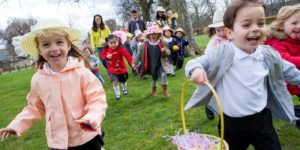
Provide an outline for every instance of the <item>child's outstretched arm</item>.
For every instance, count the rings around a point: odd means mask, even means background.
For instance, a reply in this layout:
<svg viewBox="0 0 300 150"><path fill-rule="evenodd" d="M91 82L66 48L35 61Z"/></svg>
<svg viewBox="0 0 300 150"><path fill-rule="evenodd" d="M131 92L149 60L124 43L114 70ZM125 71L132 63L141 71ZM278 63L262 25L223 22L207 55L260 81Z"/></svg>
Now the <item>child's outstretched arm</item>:
<svg viewBox="0 0 300 150"><path fill-rule="evenodd" d="M45 108L43 103L40 99L35 89L36 88L33 83L35 81L32 81L31 86L31 90L27 96L28 104L24 108L6 128L4 128L0 129L0 134L1 140L3 140L7 139L9 135L12 135L21 136L23 132L24 132L32 126L34 122L42 117L45 113Z"/></svg>
<svg viewBox="0 0 300 150"><path fill-rule="evenodd" d="M97 78L88 70L85 70L84 77L81 78L82 82L83 82L82 87L82 91L86 101L86 104L83 111L87 113L82 117L77 119L76 121L80 123L83 123L90 126L95 130L100 131L100 125L105 116L105 113L107 108L106 95L104 90L100 82L96 82Z"/></svg>
<svg viewBox="0 0 300 150"><path fill-rule="evenodd" d="M290 62L283 59L282 58L282 62L283 74L285 79L288 83L299 86L300 88L300 72L294 64L290 63Z"/></svg>
<svg viewBox="0 0 300 150"><path fill-rule="evenodd" d="M208 70L212 63L213 61L214 63L217 58L218 50L211 50L208 54L204 55L201 56L193 59L188 62L185 67L185 71L186 77L191 79L194 83L199 84L205 81L205 82L209 82L208 77L206 71Z"/></svg>

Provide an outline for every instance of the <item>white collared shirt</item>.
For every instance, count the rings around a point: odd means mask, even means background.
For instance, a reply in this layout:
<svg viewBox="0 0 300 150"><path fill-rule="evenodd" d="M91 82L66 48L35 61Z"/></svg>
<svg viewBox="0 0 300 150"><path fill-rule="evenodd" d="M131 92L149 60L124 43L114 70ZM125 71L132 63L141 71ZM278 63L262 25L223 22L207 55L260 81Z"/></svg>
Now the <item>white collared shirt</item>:
<svg viewBox="0 0 300 150"><path fill-rule="evenodd" d="M267 91L266 76L270 73L264 62L264 58L262 54L260 46L257 47L255 52L251 54L248 54L238 48L232 43L230 44L233 46L235 55L231 66L227 73L225 73L223 78L216 88L220 98L223 108L224 113L229 116L234 117L241 117L251 115L261 111L266 107L267 103Z"/></svg>

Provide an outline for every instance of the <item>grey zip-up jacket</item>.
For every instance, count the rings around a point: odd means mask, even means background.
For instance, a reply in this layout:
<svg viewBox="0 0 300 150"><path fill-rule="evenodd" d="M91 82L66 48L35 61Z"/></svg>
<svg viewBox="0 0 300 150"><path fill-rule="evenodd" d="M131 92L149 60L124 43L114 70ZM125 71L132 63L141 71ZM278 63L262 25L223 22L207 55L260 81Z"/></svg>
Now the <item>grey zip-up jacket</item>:
<svg viewBox="0 0 300 150"><path fill-rule="evenodd" d="M266 65L269 69L269 73L267 77L267 89L268 95L267 102L267 106L271 111L273 117L288 121L292 123L297 119L295 116L292 98L287 89L285 81L286 81L292 84L300 86L300 71L292 64L282 59L278 52L271 47L266 45L261 45L263 57ZM234 54L234 50L230 43L228 44L222 44L217 46L210 49L207 54L189 61L185 68L185 73L187 78L191 78L191 72L196 68L203 68L207 73L208 79L213 87L216 88L216 85L222 80L223 76L228 70L231 66L233 62ZM204 85L199 84L193 95L185 107L185 110L198 106L203 105L207 105L211 108L218 113L218 108L214 98L209 88Z"/></svg>

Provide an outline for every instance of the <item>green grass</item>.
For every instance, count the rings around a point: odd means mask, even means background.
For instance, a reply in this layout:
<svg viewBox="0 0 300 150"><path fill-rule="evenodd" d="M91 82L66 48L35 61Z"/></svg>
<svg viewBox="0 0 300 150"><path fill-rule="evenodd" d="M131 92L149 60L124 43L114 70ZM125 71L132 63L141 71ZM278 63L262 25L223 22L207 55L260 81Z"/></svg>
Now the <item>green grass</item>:
<svg viewBox="0 0 300 150"><path fill-rule="evenodd" d="M204 34L204 35L195 36L195 39L198 44L198 46L202 49L204 49L206 46L209 40L209 39L208 35Z"/></svg>
<svg viewBox="0 0 300 150"><path fill-rule="evenodd" d="M158 150L163 149L170 150L177 149L170 142L167 137L174 135L182 128L181 123L179 106L181 87L185 78L183 70L178 70L175 78L168 78L170 92L172 96L169 98L162 97L161 86L158 86L158 97L150 97L150 91L151 79L143 80L133 76L129 72L128 88L129 92L129 96L122 96L121 101L116 101L111 82L105 81L104 86L107 96L107 101L109 106L107 112L106 117L102 125L103 128L106 133L105 142L105 148L108 150ZM25 98L30 88L30 80L34 72L29 69L0 76L0 114L0 127L5 127L26 104ZM10 137L6 142L0 142L0 150L48 150L44 130L44 118L40 121L37 121L33 127L32 127L20 138ZM192 109L186 112L187 126L191 131L198 130L202 133L218 135L216 127L217 123L217 118L210 122L206 119L203 107L199 107L196 109ZM296 150L300 149L300 131L292 127L286 122L275 120L274 124L284 150ZM190 97L196 86L189 84L186 94L186 100ZM195 38L203 41L209 39L204 36ZM101 67L104 79L108 78Z"/></svg>

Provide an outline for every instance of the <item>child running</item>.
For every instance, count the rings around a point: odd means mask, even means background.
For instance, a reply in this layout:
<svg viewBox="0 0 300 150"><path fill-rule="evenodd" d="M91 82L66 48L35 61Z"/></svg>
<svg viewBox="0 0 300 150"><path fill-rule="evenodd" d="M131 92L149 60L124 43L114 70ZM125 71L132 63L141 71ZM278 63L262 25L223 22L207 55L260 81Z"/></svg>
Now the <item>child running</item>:
<svg viewBox="0 0 300 150"><path fill-rule="evenodd" d="M132 62L132 58L125 48L121 45L119 37L117 35L111 34L106 38L106 42L109 44L103 49L101 56L102 59L107 61L109 75L111 80L113 83L113 88L115 92L116 96L116 100L120 100L121 96L120 94L119 83L120 82L122 86L124 96L128 94L127 85L128 74L124 60L124 56L126 58L129 64L133 67L135 66Z"/></svg>
<svg viewBox="0 0 300 150"><path fill-rule="evenodd" d="M214 14L213 19L213 23L208 26L209 28L209 37L211 38L206 47L205 52L206 54L208 49L211 47L215 46L219 44L228 43L228 40L224 30L225 29L223 21L224 12L220 11L216 11Z"/></svg>
<svg viewBox="0 0 300 150"><path fill-rule="evenodd" d="M300 71L292 64L285 60L270 46L260 45L264 37L265 13L265 7L261 4L261 0L244 0L242 1L233 1L227 8L224 14L224 24L228 31L228 36L231 41L230 43L218 45L208 50L207 54L192 60L187 63L185 70L186 76L192 79L198 86L191 99L185 107L185 109L206 104L215 111L217 111L217 106L208 87L200 83L205 82L209 82L216 90L219 95L223 108L225 127L225 139L229 145L230 150L246 150L251 143L255 149L278 150L282 149L276 132L272 122L272 116L278 118L294 123L296 119L294 112L292 99L284 83L285 81L300 86Z"/></svg>
<svg viewBox="0 0 300 150"><path fill-rule="evenodd" d="M83 149L100 150L103 142L100 136L102 134L101 129L101 123L104 118L107 106L105 93L100 82L87 67L89 67L88 61L74 44L75 41L78 41L80 36L79 31L69 27L59 20L55 19L44 19L38 21L30 33L26 34L21 40L21 49L31 55L37 57L36 66L37 71L32 78L31 83L31 90L27 96L28 104L24 108L9 125L5 128L0 129L0 134L1 140L5 140L10 135L20 136L33 125L35 121L41 118L45 115L46 123L46 136L48 145L50 149Z"/></svg>
<svg viewBox="0 0 300 150"><path fill-rule="evenodd" d="M103 85L104 81L99 72L100 72L100 71L99 67L100 61L93 53L93 51L91 47L87 46L83 48L83 51L85 55L89 60L91 68L91 70L98 79L100 80Z"/></svg>
<svg viewBox="0 0 300 150"><path fill-rule="evenodd" d="M168 44L160 39L161 37L162 32L158 25L154 24L151 25L151 26L147 28L147 39L149 39L142 44L134 61L135 66L136 65L141 61L142 67L141 72L143 73L150 74L152 77L152 91L151 96L156 96L157 95L156 90L156 83L159 77L163 78L162 79L161 83L163 91L163 95L167 97L171 96L170 95L168 91L166 70L164 70L164 68L168 68L169 62L167 59L170 54L170 50L168 48Z"/></svg>
<svg viewBox="0 0 300 150"><path fill-rule="evenodd" d="M187 39L183 37L185 37L185 33L183 29L181 28L179 28L175 30L174 44L178 46L176 47L180 48L176 51L174 52L173 50L172 53L173 65L176 65L176 70L178 70L182 68L183 67L185 51L185 46L190 45Z"/></svg>
<svg viewBox="0 0 300 150"><path fill-rule="evenodd" d="M266 41L266 44L271 46L278 51L282 58L294 64L299 70L300 68L300 4L292 6L285 6L280 9L277 16L276 20L273 22L269 36ZM287 83L287 87L291 95L297 95L298 99L300 99L300 88L297 86ZM296 105L295 108L296 113L300 114L300 105ZM296 124L299 130L300 128L300 121L299 119L296 123Z"/></svg>
<svg viewBox="0 0 300 150"><path fill-rule="evenodd" d="M214 46L221 44L228 43L229 41L227 38L227 37L224 30L225 29L223 21L224 12L222 11L216 11L214 14L213 19L213 23L208 26L209 28L209 37L211 38L206 47L205 52L206 54L207 52L207 50ZM213 111L212 111L207 107L205 108L206 116L209 120L213 120L214 119L214 115Z"/></svg>

